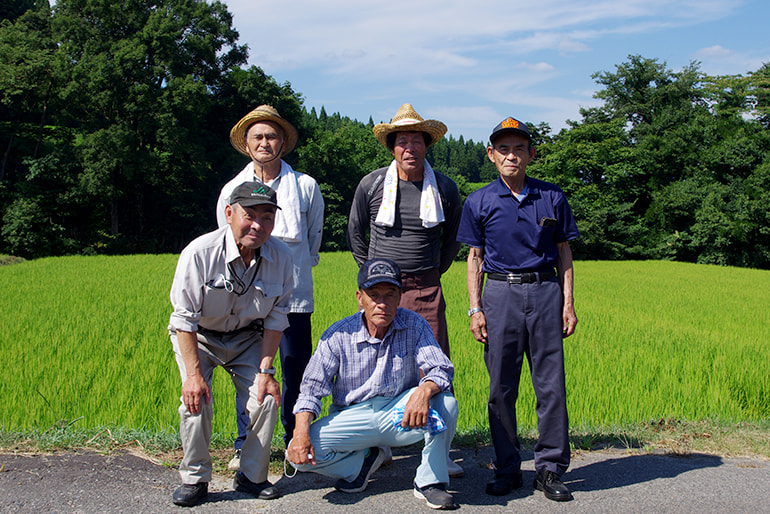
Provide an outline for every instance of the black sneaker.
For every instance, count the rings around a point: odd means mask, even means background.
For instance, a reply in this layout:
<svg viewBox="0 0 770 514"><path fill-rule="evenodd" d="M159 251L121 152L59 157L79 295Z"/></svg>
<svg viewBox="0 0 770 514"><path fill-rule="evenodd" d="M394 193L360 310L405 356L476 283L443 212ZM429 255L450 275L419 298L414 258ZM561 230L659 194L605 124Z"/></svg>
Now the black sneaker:
<svg viewBox="0 0 770 514"><path fill-rule="evenodd" d="M444 484L433 484L420 488L414 482L414 496L419 499L424 499L429 507L433 509L444 510L453 510L459 508L452 495L447 492Z"/></svg>
<svg viewBox="0 0 770 514"><path fill-rule="evenodd" d="M249 480L242 472L238 471L235 476L233 484L233 488L237 491L249 493L259 499L270 500L281 497L279 491L267 480L257 484Z"/></svg>
<svg viewBox="0 0 770 514"><path fill-rule="evenodd" d="M488 495L499 496L503 496L509 494L512 490L520 488L522 485L522 476L520 470L519 472L511 474L496 473L494 479L486 484L486 492Z"/></svg>
<svg viewBox="0 0 770 514"><path fill-rule="evenodd" d="M385 459L386 455L386 451L377 447L371 447L368 454L364 459L362 467L358 475L354 481L350 481L339 479L334 486L338 491L348 493L355 493L364 491L368 485L368 481L372 474L381 466Z"/></svg>
<svg viewBox="0 0 770 514"><path fill-rule="evenodd" d="M564 485L557 474L548 470L538 470L534 482L534 488L543 491L546 498L556 501L569 501L571 498L570 490Z"/></svg>
<svg viewBox="0 0 770 514"><path fill-rule="evenodd" d="M204 482L203 483L191 484L184 484L177 488L172 497L173 503L180 506L189 507L197 505L201 500L207 496L208 488L208 483Z"/></svg>

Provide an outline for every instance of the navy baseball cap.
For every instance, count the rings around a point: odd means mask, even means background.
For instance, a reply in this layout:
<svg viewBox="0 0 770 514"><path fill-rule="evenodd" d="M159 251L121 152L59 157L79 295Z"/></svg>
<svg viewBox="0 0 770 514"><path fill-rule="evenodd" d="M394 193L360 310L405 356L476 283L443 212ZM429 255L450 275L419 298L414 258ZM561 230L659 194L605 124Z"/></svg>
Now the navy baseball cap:
<svg viewBox="0 0 770 514"><path fill-rule="evenodd" d="M231 205L239 204L243 207L250 207L258 205L267 204L272 205L279 209L276 192L271 188L260 182L256 181L245 182L236 187L230 196L229 203Z"/></svg>
<svg viewBox="0 0 770 514"><path fill-rule="evenodd" d="M507 133L516 133L524 136L531 142L532 140L531 135L526 124L512 117L508 117L498 124L494 129L489 137L490 142L494 144L495 139L501 135Z"/></svg>
<svg viewBox="0 0 770 514"><path fill-rule="evenodd" d="M383 258L377 258L366 261L360 268L358 275L358 283L359 289L367 289L379 283L388 283L396 286L401 290L401 273L397 264L391 260Z"/></svg>

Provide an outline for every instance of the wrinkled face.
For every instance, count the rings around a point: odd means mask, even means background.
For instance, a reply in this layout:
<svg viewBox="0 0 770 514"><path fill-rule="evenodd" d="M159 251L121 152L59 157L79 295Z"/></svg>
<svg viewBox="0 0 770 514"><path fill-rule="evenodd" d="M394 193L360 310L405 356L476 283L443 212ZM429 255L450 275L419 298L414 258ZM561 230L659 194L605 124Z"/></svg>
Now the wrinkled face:
<svg viewBox="0 0 770 514"><path fill-rule="evenodd" d="M363 311L370 334L375 335L380 338L384 336L395 317L400 300L401 292L399 288L392 284L384 283L380 283L364 290L357 290L356 295L358 300L359 306Z"/></svg>
<svg viewBox="0 0 770 514"><path fill-rule="evenodd" d="M407 174L422 173L424 166L425 157L427 150L423 134L422 132L397 132L395 138L392 153L400 169Z"/></svg>
<svg viewBox="0 0 770 514"><path fill-rule="evenodd" d="M508 133L498 137L493 145L487 148L488 157L492 161L503 178L520 179L524 177L527 164L535 157L535 149L530 145L529 141L525 136L514 133Z"/></svg>
<svg viewBox="0 0 770 514"><path fill-rule="evenodd" d="M272 205L266 204L249 207L243 207L239 204L225 206L225 211L226 219L231 228L239 247L242 247L254 250L262 246L268 239L273 229L275 220L276 211L276 207Z"/></svg>
<svg viewBox="0 0 770 514"><path fill-rule="evenodd" d="M284 134L280 126L271 122L257 122L250 126L245 135L245 142L248 155L257 162L266 163L279 157L284 143Z"/></svg>

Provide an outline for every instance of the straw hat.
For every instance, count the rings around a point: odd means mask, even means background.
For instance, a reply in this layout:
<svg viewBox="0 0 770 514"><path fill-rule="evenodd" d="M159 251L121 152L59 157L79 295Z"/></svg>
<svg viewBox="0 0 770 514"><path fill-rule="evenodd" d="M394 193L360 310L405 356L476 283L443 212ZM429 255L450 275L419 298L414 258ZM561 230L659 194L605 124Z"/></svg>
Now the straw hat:
<svg viewBox="0 0 770 514"><path fill-rule="evenodd" d="M374 126L373 131L375 136L380 143L387 147L387 137L390 133L404 131L425 132L430 136L431 142L427 146L429 147L442 138L447 131L446 125L438 120L424 120L414 109L411 104L403 104L399 109L392 119L390 123L381 123Z"/></svg>
<svg viewBox="0 0 770 514"><path fill-rule="evenodd" d="M231 130L230 135L230 140L233 147L244 155L249 156L246 148L245 137L246 132L251 125L257 122L263 122L267 121L276 123L283 129L285 138L281 153L281 157L291 152L296 144L298 137L297 132L293 125L281 117L278 112L274 107L267 105L261 105L253 110L238 121Z"/></svg>

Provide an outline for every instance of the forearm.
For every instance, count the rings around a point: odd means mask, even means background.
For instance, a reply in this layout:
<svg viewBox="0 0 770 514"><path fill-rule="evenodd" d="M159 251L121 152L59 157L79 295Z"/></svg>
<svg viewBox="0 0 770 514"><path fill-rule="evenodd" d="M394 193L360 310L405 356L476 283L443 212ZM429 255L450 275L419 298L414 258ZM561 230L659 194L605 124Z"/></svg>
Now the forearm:
<svg viewBox="0 0 770 514"><path fill-rule="evenodd" d="M264 329L262 344L262 351L260 363L260 368L266 369L273 366L274 359L281 341L282 332L276 330Z"/></svg>
<svg viewBox="0 0 770 514"><path fill-rule="evenodd" d="M564 297L565 305L574 303L573 289L574 285L574 280L573 259L571 249L568 243L558 243L559 256L557 262L557 270Z"/></svg>
<svg viewBox="0 0 770 514"><path fill-rule="evenodd" d="M430 380L425 380L418 388L422 395L424 397L428 400L437 394L441 393L441 388L437 384Z"/></svg>
<svg viewBox="0 0 770 514"><path fill-rule="evenodd" d="M180 352L185 366L185 370L188 377L193 376L199 376L202 374L198 352L198 348L197 333L178 330L176 332Z"/></svg>
<svg viewBox="0 0 770 514"><path fill-rule="evenodd" d="M315 418L314 413L309 411L302 411L294 415L295 419L294 437L304 437L309 436L309 432L310 426Z"/></svg>
<svg viewBox="0 0 770 514"><path fill-rule="evenodd" d="M483 260L483 249L471 247L469 253L467 260L467 286L469 297L469 306L471 309L476 308L481 308L482 304L483 272L482 268Z"/></svg>

